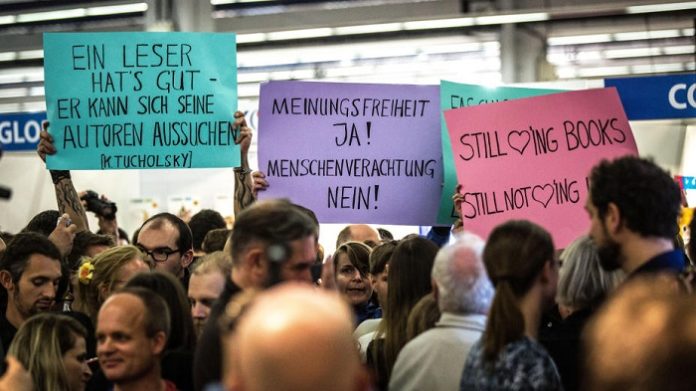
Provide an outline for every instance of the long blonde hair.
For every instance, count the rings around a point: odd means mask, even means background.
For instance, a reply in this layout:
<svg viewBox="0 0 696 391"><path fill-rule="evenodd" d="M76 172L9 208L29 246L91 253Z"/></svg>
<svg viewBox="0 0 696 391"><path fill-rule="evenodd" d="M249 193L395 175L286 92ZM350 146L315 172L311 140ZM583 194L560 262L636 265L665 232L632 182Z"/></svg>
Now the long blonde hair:
<svg viewBox="0 0 696 391"><path fill-rule="evenodd" d="M87 281L81 281L77 282L76 299L73 305L74 310L82 312L86 314L96 323L96 319L100 306L106 298L100 296L100 288L105 285L110 292L116 280L116 276L121 269L135 258L143 259L143 255L137 247L130 245L111 248L99 254L93 258L83 258L81 264L81 268L86 264L91 264L93 267L91 278ZM76 278L80 278L79 274Z"/></svg>
<svg viewBox="0 0 696 391"><path fill-rule="evenodd" d="M8 354L17 358L32 376L36 391L64 391L69 389L67 377L63 359L63 355L75 346L78 338L86 338L86 332L83 326L75 320L65 315L49 313L43 313L31 317L20 327L9 348Z"/></svg>

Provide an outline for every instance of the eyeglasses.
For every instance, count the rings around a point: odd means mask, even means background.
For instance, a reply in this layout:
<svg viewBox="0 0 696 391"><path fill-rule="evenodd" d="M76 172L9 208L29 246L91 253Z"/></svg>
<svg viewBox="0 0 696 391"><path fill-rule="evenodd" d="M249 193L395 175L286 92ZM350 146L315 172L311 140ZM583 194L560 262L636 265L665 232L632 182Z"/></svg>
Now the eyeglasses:
<svg viewBox="0 0 696 391"><path fill-rule="evenodd" d="M168 248L157 248L151 251L149 251L141 246L137 245L140 251L147 255L156 262L161 263L166 262L169 256L174 253L180 252L179 249L172 250Z"/></svg>

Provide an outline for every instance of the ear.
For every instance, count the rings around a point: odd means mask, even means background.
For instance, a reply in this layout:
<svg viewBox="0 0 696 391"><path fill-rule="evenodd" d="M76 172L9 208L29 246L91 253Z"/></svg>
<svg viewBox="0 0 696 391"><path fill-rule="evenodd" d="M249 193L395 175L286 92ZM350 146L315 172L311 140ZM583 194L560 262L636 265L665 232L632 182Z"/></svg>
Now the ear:
<svg viewBox="0 0 696 391"><path fill-rule="evenodd" d="M12 281L12 277L8 270L0 270L0 284L9 292L13 291L14 289L14 282Z"/></svg>
<svg viewBox="0 0 696 391"><path fill-rule="evenodd" d="M189 250L183 253L181 257L181 264L182 268L186 268L192 263L193 259L194 253L192 249L189 249Z"/></svg>
<svg viewBox="0 0 696 391"><path fill-rule="evenodd" d="M260 246L254 246L249 247L243 258L243 264L249 271L250 275L254 282L261 283L267 280L268 276L268 262L266 259L264 249Z"/></svg>
<svg viewBox="0 0 696 391"><path fill-rule="evenodd" d="M607 210L604 217L604 223L607 229L610 234L614 234L618 232L622 227L622 223L621 212L616 204L611 201L607 206Z"/></svg>
<svg viewBox="0 0 696 391"><path fill-rule="evenodd" d="M107 284L102 282L98 287L99 299L102 303L107 299L111 292L110 288Z"/></svg>
<svg viewBox="0 0 696 391"><path fill-rule="evenodd" d="M150 340L151 350L154 355L161 355L166 347L167 339L167 335L162 331L158 331Z"/></svg>
<svg viewBox="0 0 696 391"><path fill-rule="evenodd" d="M556 272L553 259L545 262L540 276L540 280L545 286L551 282L555 282L556 280L554 276Z"/></svg>

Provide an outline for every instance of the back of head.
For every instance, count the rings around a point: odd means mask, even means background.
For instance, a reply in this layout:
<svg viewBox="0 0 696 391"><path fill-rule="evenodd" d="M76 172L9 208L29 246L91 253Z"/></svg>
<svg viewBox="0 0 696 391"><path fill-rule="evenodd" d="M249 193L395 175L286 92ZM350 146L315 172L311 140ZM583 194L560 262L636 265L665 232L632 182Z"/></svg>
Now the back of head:
<svg viewBox="0 0 696 391"><path fill-rule="evenodd" d="M615 204L620 211L622 220L627 228L643 236L651 236L671 239L676 235L678 228L676 223L681 209L681 194L678 186L667 172L649 160L633 156L626 156L610 161L603 161L592 169L590 176L590 195L592 204L597 208L599 216L603 217L607 211L609 203Z"/></svg>
<svg viewBox="0 0 696 391"><path fill-rule="evenodd" d="M36 390L69 390L69 385L65 367L63 363L63 356L66 352L74 347L78 337L86 338L86 332L83 326L76 320L64 315L49 313L43 313L31 317L19 328L8 350L8 354L17 358L32 376Z"/></svg>
<svg viewBox="0 0 696 391"><path fill-rule="evenodd" d="M211 230L206 234L201 245L202 250L207 253L211 253L217 251L222 251L231 233L231 230L224 228L220 228Z"/></svg>
<svg viewBox="0 0 696 391"><path fill-rule="evenodd" d="M114 247L116 244L111 236L96 234L86 230L77 233L73 241L73 246L71 251L67 258L69 268L74 271L79 267L81 258L87 255L89 248L93 246L97 246Z"/></svg>
<svg viewBox="0 0 696 391"><path fill-rule="evenodd" d="M207 233L214 229L222 229L226 228L226 222L220 213L214 210L208 209L203 209L192 216L188 224L192 233L193 247L195 251L201 251L203 241Z"/></svg>
<svg viewBox="0 0 696 391"><path fill-rule="evenodd" d="M32 218L29 222L26 227L21 230L21 232L33 232L41 234L45 236L49 236L53 231L56 227L60 212L56 210L47 210L39 213Z"/></svg>
<svg viewBox="0 0 696 391"><path fill-rule="evenodd" d="M305 212L286 200L266 200L256 202L241 212L236 218L231 237L233 263L237 263L242 252L252 243L258 242L268 245L279 243L287 244L292 241L310 236L316 237L318 227Z"/></svg>
<svg viewBox="0 0 696 391"><path fill-rule="evenodd" d="M110 293L115 284L118 275L122 268L127 265L135 259L143 259L143 255L137 247L130 245L111 248L99 254L93 258L83 258L81 269L85 268L86 276L83 276L78 273L78 281L76 294L80 299L75 303L80 305L76 309L86 314L95 321L100 306L105 298L100 296L100 290L106 288ZM91 278L89 272L91 268Z"/></svg>
<svg viewBox="0 0 696 391"><path fill-rule="evenodd" d="M505 345L522 337L524 332L524 318L517 304L518 299L526 294L542 271L547 262L553 261L554 246L550 234L541 227L526 220L511 220L496 227L489 236L483 255L484 263L489 276L496 290L483 338L484 349L484 358L489 361L494 359Z"/></svg>
<svg viewBox="0 0 696 391"><path fill-rule="evenodd" d="M412 309L409 314L407 322L407 339L410 341L422 333L434 327L441 315L437 301L432 293L422 297Z"/></svg>
<svg viewBox="0 0 696 391"><path fill-rule="evenodd" d="M407 320L411 310L421 298L432 291L431 282L431 273L434 260L438 250L437 245L427 239L420 237L414 237L407 239L401 240L395 248L389 263L387 305L384 309L383 320L380 325L378 333L385 336L384 357L389 374L399 352L408 340L406 329Z"/></svg>
<svg viewBox="0 0 696 391"><path fill-rule="evenodd" d="M226 343L225 383L229 389L248 390L331 390L342 391L355 390L366 385L357 350L352 337L351 309L336 295L308 287L286 284L261 293L242 316L232 339Z"/></svg>
<svg viewBox="0 0 696 391"><path fill-rule="evenodd" d="M583 339L585 351L584 389L596 391L629 391L666 389L679 391L696 390L696 374L693 370L693 364L696 358L696 298L680 291L677 277L669 275L659 276L643 276L630 279L618 289L585 328Z"/></svg>
<svg viewBox="0 0 696 391"><path fill-rule="evenodd" d="M598 307L604 299L623 279L623 271L608 272L601 267L596 246L588 236L584 235L572 242L561 254L562 265L559 271L559 276L556 300L558 304L577 310Z"/></svg>
<svg viewBox="0 0 696 391"><path fill-rule="evenodd" d="M184 252L193 248L193 241L191 229L189 227L180 217L170 213L164 212L155 215L146 220L134 234L134 244L138 244L138 236L141 231L145 229L159 229L165 224L170 224L175 227L179 235L176 244L180 252Z"/></svg>
<svg viewBox="0 0 696 391"><path fill-rule="evenodd" d="M485 243L480 237L470 233L465 233L458 236L456 241L452 244L444 247L439 251L435 259L432 271L432 279L436 283L438 291L438 305L441 312L448 312L458 314L487 314L492 301L494 291L487 274L482 259L482 255Z"/></svg>
<svg viewBox="0 0 696 391"><path fill-rule="evenodd" d="M178 279L168 273L154 271L150 273L140 273L129 280L126 285L126 288L130 288L139 287L148 289L160 296L166 303L168 310L170 329L167 334L168 338L166 350L183 349L193 351L196 340L190 308L187 295Z"/></svg>
<svg viewBox="0 0 696 391"><path fill-rule="evenodd" d="M204 256L197 260L191 269L191 275L204 275L210 273L221 273L225 278L229 277L232 266L230 256L221 251L215 251Z"/></svg>
<svg viewBox="0 0 696 391"><path fill-rule="evenodd" d="M342 244L351 241L378 243L380 242L380 236L378 231L368 225L362 224L350 224L340 231L336 241L336 247L338 247Z"/></svg>

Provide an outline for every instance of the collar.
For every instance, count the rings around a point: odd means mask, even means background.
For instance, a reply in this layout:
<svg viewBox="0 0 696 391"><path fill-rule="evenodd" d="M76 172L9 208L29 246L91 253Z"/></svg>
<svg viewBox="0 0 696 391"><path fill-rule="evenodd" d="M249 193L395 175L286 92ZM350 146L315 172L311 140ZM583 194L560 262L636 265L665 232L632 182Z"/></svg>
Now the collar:
<svg viewBox="0 0 696 391"><path fill-rule="evenodd" d="M486 316L478 314L458 314L447 312L443 312L439 320L434 327L449 328L458 328L475 330L483 332L485 330L486 320Z"/></svg>
<svg viewBox="0 0 696 391"><path fill-rule="evenodd" d="M680 249L676 249L660 254L650 259L635 270L631 275L631 277L650 273L665 272L670 272L675 274L679 274L683 272L685 267L685 257L684 252Z"/></svg>

